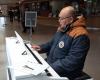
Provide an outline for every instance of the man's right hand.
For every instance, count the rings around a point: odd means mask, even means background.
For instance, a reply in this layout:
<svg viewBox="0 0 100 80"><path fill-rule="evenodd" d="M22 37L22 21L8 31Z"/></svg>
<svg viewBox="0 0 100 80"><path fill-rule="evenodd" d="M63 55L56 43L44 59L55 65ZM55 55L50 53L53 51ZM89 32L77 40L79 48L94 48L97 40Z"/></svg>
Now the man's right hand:
<svg viewBox="0 0 100 80"><path fill-rule="evenodd" d="M40 51L41 49L39 45L32 45L32 48L36 50L36 51Z"/></svg>

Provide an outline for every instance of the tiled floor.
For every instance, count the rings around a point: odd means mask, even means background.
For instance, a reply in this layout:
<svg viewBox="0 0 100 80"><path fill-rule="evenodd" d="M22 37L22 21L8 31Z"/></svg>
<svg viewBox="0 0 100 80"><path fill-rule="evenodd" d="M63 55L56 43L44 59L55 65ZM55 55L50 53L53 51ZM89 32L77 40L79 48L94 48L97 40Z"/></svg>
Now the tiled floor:
<svg viewBox="0 0 100 80"><path fill-rule="evenodd" d="M100 25L99 20L100 22L100 17L91 17L87 20L89 21L87 22L89 26L88 29L89 27L90 37L91 43L91 47L88 55L86 61L84 69L84 71L90 75L95 79L93 80L100 80L100 75L99 77L100 73L100 28L99 30ZM2 19L0 16L0 80L7 80L6 77L6 72L7 62L6 53L5 44L6 46L5 41L5 37L15 36L14 32L15 30L21 35L23 39L27 40L31 40L30 39L29 31L26 32L28 33L22 33L22 29L21 24L16 21L15 21L12 23L11 23L7 20L2 17ZM37 27L33 29L35 29L35 31L32 36L32 44L40 44L45 42L51 39L57 28L57 26L58 24L56 19L49 19L43 18L39 18L38 20ZM94 30L95 26L97 28L99 28ZM5 22L6 20L6 24Z"/></svg>

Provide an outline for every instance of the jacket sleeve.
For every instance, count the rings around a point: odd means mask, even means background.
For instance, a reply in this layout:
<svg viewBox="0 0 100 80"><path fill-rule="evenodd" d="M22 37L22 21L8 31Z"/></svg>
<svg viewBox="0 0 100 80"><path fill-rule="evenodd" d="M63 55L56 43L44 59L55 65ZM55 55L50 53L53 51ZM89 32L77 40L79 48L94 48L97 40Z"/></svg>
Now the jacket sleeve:
<svg viewBox="0 0 100 80"><path fill-rule="evenodd" d="M46 53L47 51L47 55L50 50L54 40L55 34L54 37L49 41L45 43L40 45L41 49L41 51L39 52Z"/></svg>
<svg viewBox="0 0 100 80"><path fill-rule="evenodd" d="M40 45L41 49L42 50L38 52L46 53L44 52L49 52L51 48L53 41L52 40L44 44Z"/></svg>
<svg viewBox="0 0 100 80"><path fill-rule="evenodd" d="M62 59L59 59L52 64L50 64L57 73L60 73L65 72L65 71L69 73L73 71L81 69L83 67L86 56L90 46L90 42L88 37L84 35L80 35L82 36L79 36L74 39L73 40L72 45L71 43L71 47L69 51L68 55L64 56L66 57Z"/></svg>
<svg viewBox="0 0 100 80"><path fill-rule="evenodd" d="M44 44L42 44L40 45L41 49L41 51L39 52L45 53L50 51L51 48L56 37L57 39L57 35L60 35L58 34L60 33L56 32L52 39L48 42ZM49 53L47 53L47 54L48 54Z"/></svg>

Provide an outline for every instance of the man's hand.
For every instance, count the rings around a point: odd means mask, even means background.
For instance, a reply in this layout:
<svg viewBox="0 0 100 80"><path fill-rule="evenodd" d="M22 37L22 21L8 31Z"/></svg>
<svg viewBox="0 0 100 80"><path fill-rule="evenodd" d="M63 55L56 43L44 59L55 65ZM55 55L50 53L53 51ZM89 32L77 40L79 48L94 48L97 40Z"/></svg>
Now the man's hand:
<svg viewBox="0 0 100 80"><path fill-rule="evenodd" d="M41 49L39 45L32 45L32 48L36 50L36 51L40 51Z"/></svg>

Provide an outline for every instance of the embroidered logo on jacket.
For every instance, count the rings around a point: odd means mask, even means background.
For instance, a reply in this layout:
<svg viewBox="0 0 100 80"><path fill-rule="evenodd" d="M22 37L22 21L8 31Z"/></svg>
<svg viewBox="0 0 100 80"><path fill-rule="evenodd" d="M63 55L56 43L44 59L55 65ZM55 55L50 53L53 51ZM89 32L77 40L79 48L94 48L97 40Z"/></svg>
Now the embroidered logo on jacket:
<svg viewBox="0 0 100 80"><path fill-rule="evenodd" d="M64 43L65 42L61 41L59 43L59 48L63 48L64 47Z"/></svg>

